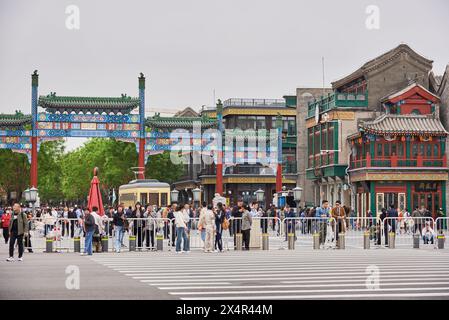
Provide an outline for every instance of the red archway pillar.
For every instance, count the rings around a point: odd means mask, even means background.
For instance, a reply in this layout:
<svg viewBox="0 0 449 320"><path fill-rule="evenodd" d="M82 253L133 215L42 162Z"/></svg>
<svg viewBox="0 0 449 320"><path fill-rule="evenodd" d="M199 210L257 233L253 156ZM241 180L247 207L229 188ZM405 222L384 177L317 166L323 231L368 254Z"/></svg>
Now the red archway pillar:
<svg viewBox="0 0 449 320"><path fill-rule="evenodd" d="M139 179L145 179L145 138L140 138L139 141L139 147L138 164L139 170L143 170L141 171L139 171Z"/></svg>
<svg viewBox="0 0 449 320"><path fill-rule="evenodd" d="M278 163L277 167L276 178L276 192L278 192L282 191L282 164Z"/></svg>

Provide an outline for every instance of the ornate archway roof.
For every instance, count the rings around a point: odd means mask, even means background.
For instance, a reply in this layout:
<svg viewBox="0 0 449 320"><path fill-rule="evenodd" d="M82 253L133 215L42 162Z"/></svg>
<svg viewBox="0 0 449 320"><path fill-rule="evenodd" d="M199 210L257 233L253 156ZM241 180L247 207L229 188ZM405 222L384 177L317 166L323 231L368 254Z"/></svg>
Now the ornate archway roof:
<svg viewBox="0 0 449 320"><path fill-rule="evenodd" d="M0 114L0 127L4 128L17 127L22 127L27 124L31 124L32 119L31 115L24 115L20 113L15 113L17 114Z"/></svg>
<svg viewBox="0 0 449 320"><path fill-rule="evenodd" d="M51 113L59 112L94 113L96 112L101 113L112 113L116 114L118 113L127 114L140 105L140 98L129 97L123 93L121 97L86 97L64 96L57 96L55 92L51 94L39 97L38 105L44 108Z"/></svg>
<svg viewBox="0 0 449 320"><path fill-rule="evenodd" d="M364 122L358 126L366 133L388 135L434 135L445 136L449 134L443 126L440 120L431 115L398 115L386 114L380 117L379 117L372 121Z"/></svg>

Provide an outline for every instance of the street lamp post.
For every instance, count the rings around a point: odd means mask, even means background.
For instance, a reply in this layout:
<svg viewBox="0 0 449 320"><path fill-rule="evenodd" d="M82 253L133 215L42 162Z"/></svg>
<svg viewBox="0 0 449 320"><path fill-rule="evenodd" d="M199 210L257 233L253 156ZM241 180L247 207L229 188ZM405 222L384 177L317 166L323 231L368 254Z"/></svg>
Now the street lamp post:
<svg viewBox="0 0 449 320"><path fill-rule="evenodd" d="M264 198L264 191L261 189L260 189L255 192L256 195L256 199L259 204L259 206L261 209L263 204Z"/></svg>
<svg viewBox="0 0 449 320"><path fill-rule="evenodd" d="M299 214L299 206L302 193L303 189L300 187L296 187L291 191L293 191L293 195L296 206L297 214Z"/></svg>
<svg viewBox="0 0 449 320"><path fill-rule="evenodd" d="M174 188L171 192L171 200L172 204L173 202L177 202L178 201L179 191L175 189Z"/></svg>
<svg viewBox="0 0 449 320"><path fill-rule="evenodd" d="M35 204L37 200L38 194L38 189L33 187L28 189L24 190L25 200L28 202L32 204L32 208L33 216L35 216Z"/></svg>
<svg viewBox="0 0 449 320"><path fill-rule="evenodd" d="M201 191L198 187L192 190L194 201L194 210L198 210L201 199Z"/></svg>

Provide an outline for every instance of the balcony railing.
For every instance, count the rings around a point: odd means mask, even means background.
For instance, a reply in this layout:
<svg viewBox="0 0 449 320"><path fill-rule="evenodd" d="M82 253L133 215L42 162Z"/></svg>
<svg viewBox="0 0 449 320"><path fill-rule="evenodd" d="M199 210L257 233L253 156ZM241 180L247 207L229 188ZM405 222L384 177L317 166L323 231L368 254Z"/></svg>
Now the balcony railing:
<svg viewBox="0 0 449 320"><path fill-rule="evenodd" d="M309 156L309 160L308 165L309 168L316 167L325 166L334 164L335 154L334 152L328 152L330 153L316 155L314 156ZM314 164L314 160L315 158L315 162Z"/></svg>
<svg viewBox="0 0 449 320"><path fill-rule="evenodd" d="M324 112L332 109L338 107L349 107L347 108L356 107L368 107L368 92L366 91L365 93L361 93L357 94L353 93L343 93L337 92L331 93L326 96L322 96L321 99L308 103L308 117L314 117L316 107L319 106L320 112Z"/></svg>
<svg viewBox="0 0 449 320"><path fill-rule="evenodd" d="M370 167L395 167L427 167L431 168L434 167L436 168L447 167L447 160L446 156L442 157L426 157L418 156L414 158L409 158L394 156L389 157L385 157L367 158L356 160L351 161L350 169L354 169Z"/></svg>

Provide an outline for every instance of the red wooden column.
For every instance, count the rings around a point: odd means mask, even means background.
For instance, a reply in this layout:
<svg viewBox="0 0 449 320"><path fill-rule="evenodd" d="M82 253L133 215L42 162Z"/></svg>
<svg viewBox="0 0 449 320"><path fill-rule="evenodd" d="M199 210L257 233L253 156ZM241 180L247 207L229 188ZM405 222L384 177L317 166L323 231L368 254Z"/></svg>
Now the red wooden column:
<svg viewBox="0 0 449 320"><path fill-rule="evenodd" d="M138 167L143 171L140 171L139 175L139 179L145 179L145 170L144 172L145 164L145 138L140 138L139 141L139 148L138 163Z"/></svg>
<svg viewBox="0 0 449 320"><path fill-rule="evenodd" d="M218 130L219 130L221 134L220 138L221 140L218 145L217 151L216 176L216 185L215 192L221 195L222 197L223 193L223 138L222 140L224 130L223 125L223 105L220 99L219 99L216 106L217 114L217 120Z"/></svg>

